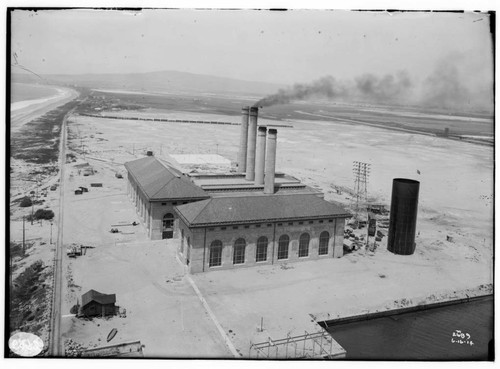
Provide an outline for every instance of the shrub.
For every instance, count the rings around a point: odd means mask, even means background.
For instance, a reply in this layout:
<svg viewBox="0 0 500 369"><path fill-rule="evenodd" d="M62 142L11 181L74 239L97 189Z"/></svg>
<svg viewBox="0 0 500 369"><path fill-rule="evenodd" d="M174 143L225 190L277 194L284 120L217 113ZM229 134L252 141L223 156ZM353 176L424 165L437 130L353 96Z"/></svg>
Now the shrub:
<svg viewBox="0 0 500 369"><path fill-rule="evenodd" d="M52 210L48 209L39 209L35 212L34 217L35 220L44 219L48 220L53 219L54 215L54 213Z"/></svg>
<svg viewBox="0 0 500 369"><path fill-rule="evenodd" d="M32 201L30 197L29 196L25 196L24 199L23 197L20 203L20 207L27 207L32 206Z"/></svg>

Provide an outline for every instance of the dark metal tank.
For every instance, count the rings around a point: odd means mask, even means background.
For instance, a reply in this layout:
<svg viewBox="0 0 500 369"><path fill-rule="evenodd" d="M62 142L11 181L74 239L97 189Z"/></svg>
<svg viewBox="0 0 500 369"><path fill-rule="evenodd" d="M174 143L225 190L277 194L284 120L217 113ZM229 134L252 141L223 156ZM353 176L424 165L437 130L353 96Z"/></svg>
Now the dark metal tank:
<svg viewBox="0 0 500 369"><path fill-rule="evenodd" d="M420 182L414 180L401 178L395 178L393 182L389 229L388 238L388 250L394 254L403 255L412 255L415 250L415 239L418 205L419 188Z"/></svg>

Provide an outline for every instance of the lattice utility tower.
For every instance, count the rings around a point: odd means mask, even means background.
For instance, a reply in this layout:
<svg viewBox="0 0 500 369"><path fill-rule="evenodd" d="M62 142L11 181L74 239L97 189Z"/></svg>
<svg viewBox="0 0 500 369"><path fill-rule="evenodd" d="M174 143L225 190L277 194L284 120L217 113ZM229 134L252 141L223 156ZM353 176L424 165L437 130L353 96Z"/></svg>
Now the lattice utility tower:
<svg viewBox="0 0 500 369"><path fill-rule="evenodd" d="M368 178L370 173L371 167L370 169L371 164L361 162L357 161L353 161L353 171L355 183L355 192L353 200L355 202L353 206L355 214L355 220L359 219L360 212L366 212L367 202L367 188Z"/></svg>

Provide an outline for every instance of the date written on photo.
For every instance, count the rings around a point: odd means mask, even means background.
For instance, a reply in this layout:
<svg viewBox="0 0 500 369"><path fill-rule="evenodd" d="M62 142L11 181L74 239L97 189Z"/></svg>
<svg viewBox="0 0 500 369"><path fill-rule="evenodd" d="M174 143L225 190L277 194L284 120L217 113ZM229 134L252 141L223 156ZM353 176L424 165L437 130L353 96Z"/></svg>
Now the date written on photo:
<svg viewBox="0 0 500 369"><path fill-rule="evenodd" d="M454 343L463 344L473 346L474 344L469 333L464 333L460 330L455 330L452 334L451 342Z"/></svg>

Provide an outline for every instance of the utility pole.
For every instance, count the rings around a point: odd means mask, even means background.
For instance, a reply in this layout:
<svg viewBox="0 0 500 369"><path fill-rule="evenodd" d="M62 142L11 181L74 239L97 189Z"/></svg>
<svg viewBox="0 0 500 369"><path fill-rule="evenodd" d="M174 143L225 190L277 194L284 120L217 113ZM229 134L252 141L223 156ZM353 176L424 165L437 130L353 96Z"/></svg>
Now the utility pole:
<svg viewBox="0 0 500 369"><path fill-rule="evenodd" d="M34 211L34 199L32 195L32 206L31 221L31 225L33 225Z"/></svg>
<svg viewBox="0 0 500 369"><path fill-rule="evenodd" d="M51 220L50 224L51 228L50 226L50 245L52 245L52 229L53 223Z"/></svg>
<svg viewBox="0 0 500 369"><path fill-rule="evenodd" d="M23 256L25 253L25 216L23 216L23 248L22 246L23 252Z"/></svg>

